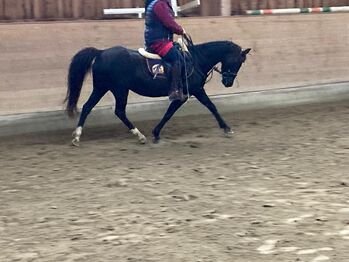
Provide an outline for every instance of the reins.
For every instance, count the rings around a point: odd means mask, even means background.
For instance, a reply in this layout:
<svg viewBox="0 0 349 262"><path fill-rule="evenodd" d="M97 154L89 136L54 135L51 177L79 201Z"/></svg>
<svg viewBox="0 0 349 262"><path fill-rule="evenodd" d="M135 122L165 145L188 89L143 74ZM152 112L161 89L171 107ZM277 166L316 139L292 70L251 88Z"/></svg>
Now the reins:
<svg viewBox="0 0 349 262"><path fill-rule="evenodd" d="M223 74L221 70L216 66L211 69L207 74L203 73L202 71L194 59L191 59L194 63L195 70L196 68L198 72L205 80L205 84L212 80L213 76L213 71L215 71L222 75ZM183 36L182 37L183 43L188 47L193 47L194 45L194 44L190 35L186 34ZM189 90L188 84L188 80L186 77L187 91ZM184 60L184 61L185 71L186 69L186 60ZM192 58L192 54L189 52L188 51L188 55ZM196 50L198 56L202 54L199 54Z"/></svg>
<svg viewBox="0 0 349 262"><path fill-rule="evenodd" d="M214 66L207 74L206 81L205 79L205 84L206 84L210 81L212 80L213 76L213 72L215 71L222 75L223 74L222 71L217 67L219 66Z"/></svg>
<svg viewBox="0 0 349 262"><path fill-rule="evenodd" d="M205 84L206 84L211 81L213 77L213 73L216 72L223 76L224 77L232 77L237 76L237 72L232 72L229 70L225 72L221 72L223 71L217 66L214 66L207 74L203 73L200 67L189 51L188 55L194 63L194 67L197 71L205 80ZM190 48L190 47L194 48L194 44L192 39L190 35L186 34L182 36L182 40L185 45ZM190 97L189 88L188 78L186 76L186 86L188 98L188 101ZM187 73L187 67L186 62L185 55L183 55L184 59L184 64L185 76ZM197 51L199 50L195 50L197 56L204 56Z"/></svg>
<svg viewBox="0 0 349 262"><path fill-rule="evenodd" d="M185 51L181 51L183 52L184 67L185 75L184 73L185 77L186 85L187 94L188 98L186 102L188 102L189 101L191 96L189 90L189 86L187 74L187 67L186 62Z"/></svg>

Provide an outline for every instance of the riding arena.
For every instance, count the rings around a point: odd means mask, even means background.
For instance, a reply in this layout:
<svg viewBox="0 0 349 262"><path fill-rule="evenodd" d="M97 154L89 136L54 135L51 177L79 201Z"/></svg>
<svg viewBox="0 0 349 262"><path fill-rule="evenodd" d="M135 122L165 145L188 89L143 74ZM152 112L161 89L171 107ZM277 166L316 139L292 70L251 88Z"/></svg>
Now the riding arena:
<svg viewBox="0 0 349 262"><path fill-rule="evenodd" d="M318 262L322 261L349 262L349 103L349 7L348 0L328 1L185 0L171 1L177 21L187 31L184 37L176 37L181 55L183 94L182 100L169 101L168 95L171 83L168 73L172 67L144 51L144 0L113 1L79 0L2 0L0 7L0 261L45 261L212 262Z"/></svg>

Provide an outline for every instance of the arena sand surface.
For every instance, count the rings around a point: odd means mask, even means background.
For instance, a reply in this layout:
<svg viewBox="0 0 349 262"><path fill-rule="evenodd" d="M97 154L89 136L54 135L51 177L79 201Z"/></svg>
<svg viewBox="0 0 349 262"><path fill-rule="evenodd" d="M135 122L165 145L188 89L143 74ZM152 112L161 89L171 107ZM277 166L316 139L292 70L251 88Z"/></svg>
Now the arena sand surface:
<svg viewBox="0 0 349 262"><path fill-rule="evenodd" d="M71 130L63 132L2 139L0 147L0 261L101 261L160 262L174 261L206 262L335 261L349 261L349 106L347 102L338 104L313 105L304 107L243 112L224 115L237 133L231 138L224 137L211 116L200 116L174 119L164 130L162 143L141 146L123 127L117 126L94 129L85 128L80 148L69 147ZM138 122L137 127L149 135L155 122Z"/></svg>

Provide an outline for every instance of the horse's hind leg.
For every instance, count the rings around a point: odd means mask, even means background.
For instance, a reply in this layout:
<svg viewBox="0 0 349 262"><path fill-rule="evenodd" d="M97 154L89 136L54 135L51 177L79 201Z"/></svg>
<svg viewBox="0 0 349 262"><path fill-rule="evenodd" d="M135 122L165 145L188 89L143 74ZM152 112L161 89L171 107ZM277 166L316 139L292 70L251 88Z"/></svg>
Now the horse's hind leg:
<svg viewBox="0 0 349 262"><path fill-rule="evenodd" d="M80 138L82 134L82 129L85 123L87 117L91 111L105 94L107 90L101 90L94 88L92 93L87 101L84 105L81 112L79 121L77 127L73 133L73 137L72 144L75 146L79 146Z"/></svg>
<svg viewBox="0 0 349 262"><path fill-rule="evenodd" d="M115 114L127 127L130 131L133 134L137 136L139 141L141 144L145 144L147 141L146 137L130 122L126 115L126 108L128 95L129 91L127 90L112 90L112 92L114 96L116 101Z"/></svg>

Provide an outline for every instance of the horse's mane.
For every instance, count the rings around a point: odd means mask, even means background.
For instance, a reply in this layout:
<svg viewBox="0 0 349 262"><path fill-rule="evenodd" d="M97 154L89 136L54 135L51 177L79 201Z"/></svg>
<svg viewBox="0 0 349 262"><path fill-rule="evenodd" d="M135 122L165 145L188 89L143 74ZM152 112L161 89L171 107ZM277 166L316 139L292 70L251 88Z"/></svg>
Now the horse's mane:
<svg viewBox="0 0 349 262"><path fill-rule="evenodd" d="M184 41L185 43L188 47L190 51L197 52L203 52L199 50L202 50L216 48L220 47L219 48L221 49L222 47L231 48L232 50L236 49L239 52L241 52L241 47L233 42L231 41L225 40L208 42L204 43L196 44L195 45L192 39L189 35L185 35L184 37Z"/></svg>
<svg viewBox="0 0 349 262"><path fill-rule="evenodd" d="M241 50L241 48L240 46L236 44L231 41L212 41L214 42L210 42L198 44L193 46L195 48L201 49L205 49L220 48L218 49L225 48L230 48L233 50L235 49L239 51Z"/></svg>
<svg viewBox="0 0 349 262"><path fill-rule="evenodd" d="M223 53L228 51L237 55L241 53L242 48L238 45L234 43L231 41L215 41L197 44L194 44L192 39L187 33L184 37L184 42L187 46L191 57L195 57L197 58L192 60L197 61L193 63L195 64L197 68L199 68L198 63L198 61L206 61L207 59L207 53L216 53L219 57L221 52Z"/></svg>

